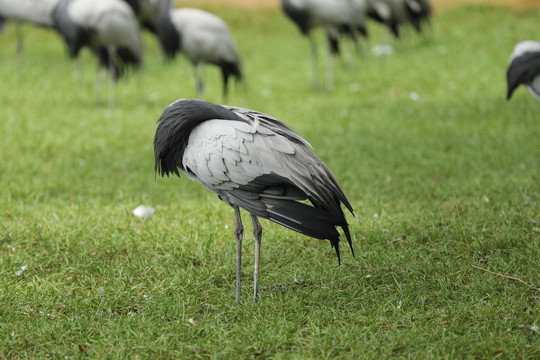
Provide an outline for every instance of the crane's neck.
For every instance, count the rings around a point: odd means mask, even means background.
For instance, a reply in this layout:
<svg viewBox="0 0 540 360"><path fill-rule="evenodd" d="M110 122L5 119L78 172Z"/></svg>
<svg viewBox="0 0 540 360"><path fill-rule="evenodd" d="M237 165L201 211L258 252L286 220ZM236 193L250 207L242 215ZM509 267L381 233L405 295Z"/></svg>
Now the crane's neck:
<svg viewBox="0 0 540 360"><path fill-rule="evenodd" d="M181 34L172 22L171 13L173 10L171 0L160 0L158 5L157 26L157 33L162 49L167 57L171 59L175 57L176 53L181 50Z"/></svg>
<svg viewBox="0 0 540 360"><path fill-rule="evenodd" d="M189 99L181 99L168 106L164 111L159 120L154 140L155 166L155 171L162 175L167 175L171 174L179 175L178 169L185 170L182 161L184 152L188 144L189 138L192 130L200 124L208 120L220 119L224 120L241 121L245 121L232 111L222 106L199 100Z"/></svg>

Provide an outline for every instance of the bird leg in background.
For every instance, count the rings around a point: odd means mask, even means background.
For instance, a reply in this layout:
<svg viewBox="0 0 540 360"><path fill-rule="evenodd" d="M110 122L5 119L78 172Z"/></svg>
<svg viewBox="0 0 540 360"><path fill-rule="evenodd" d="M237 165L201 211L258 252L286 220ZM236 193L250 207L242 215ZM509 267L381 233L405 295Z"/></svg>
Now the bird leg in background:
<svg viewBox="0 0 540 360"><path fill-rule="evenodd" d="M116 82L118 77L117 70L114 60L116 52L116 49L113 47L109 49L108 53L109 61L108 59L109 69L109 106L110 108L114 107L115 103L116 87Z"/></svg>
<svg viewBox="0 0 540 360"><path fill-rule="evenodd" d="M351 30L352 36L351 34L355 47L356 51L358 55L359 56L363 58L365 57L365 55L363 47L361 41L360 42L361 35L360 31L356 29L356 28L352 23L351 26ZM367 40L367 35L366 38ZM354 68L354 63L353 66Z"/></svg>
<svg viewBox="0 0 540 360"><path fill-rule="evenodd" d="M75 60L75 64L74 77L77 82L81 85L83 84L83 78L82 74L83 74L82 66L82 62L81 57L77 57Z"/></svg>
<svg viewBox="0 0 540 360"><path fill-rule="evenodd" d="M204 74L202 76L200 68L205 66L204 65L200 66L202 64L197 64L192 66L192 68L195 80L195 84L197 92L198 99L200 100L204 100L204 82L203 84L204 78L203 80Z"/></svg>
<svg viewBox="0 0 540 360"><path fill-rule="evenodd" d="M233 206L235 213L235 223L236 223L234 232L236 240L236 300L236 304L241 304L241 252L243 232L243 227L239 207L234 205Z"/></svg>
<svg viewBox="0 0 540 360"><path fill-rule="evenodd" d="M22 28L23 26L22 22L18 21L16 23L16 27L17 47L17 56L19 67L23 66L22 65L23 47L24 49L23 38L23 32Z"/></svg>
<svg viewBox="0 0 540 360"><path fill-rule="evenodd" d="M319 88L318 69L318 57L316 41L311 33L309 35L311 49L312 57L312 85L315 89Z"/></svg>
<svg viewBox="0 0 540 360"><path fill-rule="evenodd" d="M98 66L98 69L96 81L96 104L98 107L101 103L101 95L103 84L103 79L105 70L102 66Z"/></svg>
<svg viewBox="0 0 540 360"><path fill-rule="evenodd" d="M333 90L333 67L334 57L330 48L329 46L328 48L327 58L326 79L326 89L329 91Z"/></svg>
<svg viewBox="0 0 540 360"><path fill-rule="evenodd" d="M109 106L110 108L114 107L115 103L116 87L116 80L111 76L110 75L109 84Z"/></svg>
<svg viewBox="0 0 540 360"><path fill-rule="evenodd" d="M253 226L253 232L255 243L255 252L254 275L254 301L258 301L259 283L259 271L260 255L260 251L262 232L262 227L259 222L256 216L251 215Z"/></svg>

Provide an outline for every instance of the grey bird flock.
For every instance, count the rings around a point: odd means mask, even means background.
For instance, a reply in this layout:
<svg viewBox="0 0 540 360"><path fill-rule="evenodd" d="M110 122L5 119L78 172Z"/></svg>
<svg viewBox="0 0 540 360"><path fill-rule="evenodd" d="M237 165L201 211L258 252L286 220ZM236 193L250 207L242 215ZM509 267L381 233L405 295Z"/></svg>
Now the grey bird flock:
<svg viewBox="0 0 540 360"><path fill-rule="evenodd" d="M140 30L145 29L154 33L162 48L164 55L171 60L178 54L186 56L193 65L198 98L204 97L204 84L199 71L206 63L218 66L222 72L224 99L227 95L228 83L231 76L240 81L244 78L241 68L241 59L235 43L226 23L219 17L204 10L189 8L176 9L170 0L0 0L0 20L2 25L7 21L17 21L18 43L18 54L22 53L22 40L21 23L27 23L50 28L58 32L65 42L70 58L77 58L81 49L87 47L97 56L99 69L108 71L111 81L111 90L109 94L109 103L113 106L115 101L114 84L129 67L140 68L143 63L143 49ZM102 76L98 73L96 84L98 103Z"/></svg>

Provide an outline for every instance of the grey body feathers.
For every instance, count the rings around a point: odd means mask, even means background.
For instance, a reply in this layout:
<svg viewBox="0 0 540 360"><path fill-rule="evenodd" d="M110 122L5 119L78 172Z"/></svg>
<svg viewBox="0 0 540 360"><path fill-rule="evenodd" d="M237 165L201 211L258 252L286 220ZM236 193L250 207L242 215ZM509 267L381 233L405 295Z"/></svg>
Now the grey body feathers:
<svg viewBox="0 0 540 360"><path fill-rule="evenodd" d="M340 260L338 227L342 228L352 250L352 244L347 222L341 207L341 203L352 212L352 206L329 169L312 151L308 143L294 132L285 123L266 114L232 106L222 106L196 100L182 99L166 108L159 120L154 140L155 170L159 175L180 174L179 169L190 178L203 184L229 205L243 208L255 216L268 219L305 235L320 239L329 239Z"/></svg>

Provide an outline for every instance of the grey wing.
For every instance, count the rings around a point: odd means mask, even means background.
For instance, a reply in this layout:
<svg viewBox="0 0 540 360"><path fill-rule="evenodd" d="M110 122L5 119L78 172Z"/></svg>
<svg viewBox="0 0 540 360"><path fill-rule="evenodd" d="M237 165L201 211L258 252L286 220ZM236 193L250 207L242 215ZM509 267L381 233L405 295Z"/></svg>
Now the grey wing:
<svg viewBox="0 0 540 360"><path fill-rule="evenodd" d="M280 144L287 140L287 146L292 147L292 151L288 150L283 152L281 159L285 168L285 174L279 174L285 177L293 177L296 185L300 186L309 196L314 197L317 201L326 202L330 200L328 194L330 193L337 196L342 203L353 213L352 207L346 197L333 175L328 168L312 151L312 147L308 142L293 131L286 123L267 114L239 107L229 106L223 105L227 108L243 118L250 120L257 131L264 133L268 131L277 136L270 138L272 145L268 148L275 148Z"/></svg>
<svg viewBox="0 0 540 360"><path fill-rule="evenodd" d="M328 169L306 146L292 141L261 126L257 130L249 124L237 121L211 120L203 123L192 131L183 159L184 171L188 177L200 182L216 193L221 199L231 205L240 206L256 216L268 219L306 235L321 239L331 239L335 247L340 236L335 226L347 227L347 223L340 206L341 201L352 211L348 201ZM299 201L310 199L314 206L310 206Z"/></svg>
<svg viewBox="0 0 540 360"><path fill-rule="evenodd" d="M261 128L266 129L283 136L292 141L300 143L311 148L311 145L307 141L297 134L294 131L289 125L282 121L267 114L244 108L226 105L221 105L234 112L241 117L251 122L256 130L263 131Z"/></svg>

